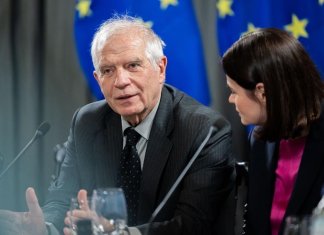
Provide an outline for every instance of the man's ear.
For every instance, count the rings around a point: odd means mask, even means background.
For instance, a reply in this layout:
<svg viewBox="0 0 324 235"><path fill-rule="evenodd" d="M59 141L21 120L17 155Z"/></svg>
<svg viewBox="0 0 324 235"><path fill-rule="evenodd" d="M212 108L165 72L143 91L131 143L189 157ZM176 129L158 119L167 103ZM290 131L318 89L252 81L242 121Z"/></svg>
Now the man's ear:
<svg viewBox="0 0 324 235"><path fill-rule="evenodd" d="M104 94L102 89L100 77L97 71L95 69L93 72L93 76L94 76L99 86L102 93L103 94Z"/></svg>
<svg viewBox="0 0 324 235"><path fill-rule="evenodd" d="M264 85L264 83L257 83L255 89L255 95L260 101L261 102L265 102L266 100Z"/></svg>
<svg viewBox="0 0 324 235"><path fill-rule="evenodd" d="M160 77L160 82L163 83L165 82L166 70L167 62L167 58L165 55L160 61L158 67L159 67Z"/></svg>
<svg viewBox="0 0 324 235"><path fill-rule="evenodd" d="M96 71L95 69L93 72L93 76L94 76L98 84L100 84L99 80L99 76L97 72Z"/></svg>

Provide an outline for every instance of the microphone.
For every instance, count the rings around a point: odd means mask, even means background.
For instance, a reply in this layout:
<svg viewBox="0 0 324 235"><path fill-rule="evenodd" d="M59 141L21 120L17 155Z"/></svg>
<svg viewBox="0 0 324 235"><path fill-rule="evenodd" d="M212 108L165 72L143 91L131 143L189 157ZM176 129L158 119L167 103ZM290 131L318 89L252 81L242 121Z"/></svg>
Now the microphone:
<svg viewBox="0 0 324 235"><path fill-rule="evenodd" d="M54 181L58 178L60 171L61 166L64 160L66 153L67 142L66 142L62 144L58 144L54 147L53 151L54 151L56 167L55 165L55 172L52 176L52 178Z"/></svg>
<svg viewBox="0 0 324 235"><path fill-rule="evenodd" d="M8 165L1 173L0 176L0 180L3 176L12 166L24 153L35 141L46 134L50 128L50 124L47 122L43 122L37 129L33 137L32 138L19 153Z"/></svg>
<svg viewBox="0 0 324 235"><path fill-rule="evenodd" d="M212 133L216 128L212 126L211 126L207 135L196 151L193 156L190 160L186 166L182 171L175 182L170 189L163 199L154 211L151 216L149 221L148 222L148 226L146 231L145 234L148 235L149 233L151 223L152 223L158 214L165 205L171 196L174 192L177 187L180 183L185 175L199 155L206 144L210 138Z"/></svg>

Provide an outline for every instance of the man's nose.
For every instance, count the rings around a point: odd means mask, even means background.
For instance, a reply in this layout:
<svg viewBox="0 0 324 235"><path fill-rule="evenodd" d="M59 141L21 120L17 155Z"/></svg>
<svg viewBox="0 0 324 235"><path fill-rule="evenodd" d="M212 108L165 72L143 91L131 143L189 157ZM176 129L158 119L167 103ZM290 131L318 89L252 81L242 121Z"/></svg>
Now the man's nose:
<svg viewBox="0 0 324 235"><path fill-rule="evenodd" d="M129 84L130 82L129 75L128 71L122 68L118 69L117 69L116 73L115 84L116 87L122 87Z"/></svg>

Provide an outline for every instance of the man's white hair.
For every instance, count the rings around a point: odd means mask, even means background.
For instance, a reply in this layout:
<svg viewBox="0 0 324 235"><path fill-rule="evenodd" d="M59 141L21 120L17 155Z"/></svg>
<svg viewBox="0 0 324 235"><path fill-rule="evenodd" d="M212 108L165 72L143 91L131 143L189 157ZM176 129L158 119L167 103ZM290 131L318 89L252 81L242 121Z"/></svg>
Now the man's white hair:
<svg viewBox="0 0 324 235"><path fill-rule="evenodd" d="M158 63L164 55L163 50L165 44L161 38L149 27L140 19L126 15L115 15L106 21L99 27L94 36L92 41L91 48L91 55L93 64L96 71L98 71L99 57L100 52L109 38L112 36L131 29L136 29L140 32L137 36L143 40L146 47L145 52L148 59L152 65L156 68Z"/></svg>

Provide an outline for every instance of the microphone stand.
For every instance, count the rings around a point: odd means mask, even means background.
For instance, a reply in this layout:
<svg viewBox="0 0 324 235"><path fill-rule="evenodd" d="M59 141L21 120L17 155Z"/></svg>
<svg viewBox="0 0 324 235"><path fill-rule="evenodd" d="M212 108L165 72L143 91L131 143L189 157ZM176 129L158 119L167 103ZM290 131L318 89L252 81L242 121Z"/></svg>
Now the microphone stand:
<svg viewBox="0 0 324 235"><path fill-rule="evenodd" d="M158 206L154 211L151 216L149 221L148 222L148 226L146 230L145 235L149 235L149 233L150 227L153 221L161 210L165 205L175 190L182 180L185 175L204 147L209 139L210 139L212 132L216 129L212 126L211 126L207 135L196 151L195 153L188 163L179 176L166 195Z"/></svg>
<svg viewBox="0 0 324 235"><path fill-rule="evenodd" d="M40 126L36 131L33 137L32 138L19 153L8 165L1 173L0 176L0 180L3 176L10 168L23 154L30 146L36 140L40 137L44 135L48 130L50 127L48 123L46 122L45 122L40 125Z"/></svg>

